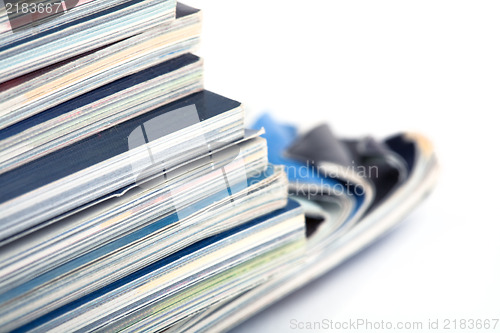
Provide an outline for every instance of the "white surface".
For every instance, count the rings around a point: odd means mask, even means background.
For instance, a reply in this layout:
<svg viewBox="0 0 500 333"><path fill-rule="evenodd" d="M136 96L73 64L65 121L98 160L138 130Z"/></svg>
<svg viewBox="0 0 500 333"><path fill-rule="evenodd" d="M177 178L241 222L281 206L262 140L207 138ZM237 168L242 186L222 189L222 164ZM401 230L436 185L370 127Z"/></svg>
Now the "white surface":
<svg viewBox="0 0 500 333"><path fill-rule="evenodd" d="M235 332L300 332L291 328L290 320L308 321L357 319L403 321L424 321L424 329L429 319L475 319L500 318L500 215L498 209L499 168L500 54L500 3L496 1L344 1L309 1L300 6L298 1L191 1L187 3L204 10L203 44L199 53L205 58L206 88L246 103L250 119L263 110L270 110L278 118L308 127L322 121L329 121L339 134L346 136L373 134L380 137L403 130L421 131L435 142L442 166L441 178L433 195L390 236L336 270L239 327ZM457 331L493 332L478 329Z"/></svg>

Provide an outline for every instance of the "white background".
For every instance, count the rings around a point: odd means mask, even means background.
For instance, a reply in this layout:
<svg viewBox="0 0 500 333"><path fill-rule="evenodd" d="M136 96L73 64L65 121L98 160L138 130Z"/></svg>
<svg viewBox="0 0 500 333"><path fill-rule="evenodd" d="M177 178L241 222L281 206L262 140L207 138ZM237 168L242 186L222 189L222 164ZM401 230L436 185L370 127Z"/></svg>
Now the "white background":
<svg viewBox="0 0 500 333"><path fill-rule="evenodd" d="M297 124L303 129L323 121L328 121L340 136L354 136L372 134L379 138L404 130L420 131L435 142L442 168L441 177L433 195L406 219L405 223L389 236L340 267L237 328L234 332L299 332L290 328L290 320L308 321L357 319L403 321L422 321L426 324L429 319L472 319L500 318L500 241L499 180L500 42L500 1L230 1L192 1L187 3L204 10L203 42L199 54L205 58L205 81L207 89L245 103L250 120L263 111L270 111L279 119Z"/></svg>

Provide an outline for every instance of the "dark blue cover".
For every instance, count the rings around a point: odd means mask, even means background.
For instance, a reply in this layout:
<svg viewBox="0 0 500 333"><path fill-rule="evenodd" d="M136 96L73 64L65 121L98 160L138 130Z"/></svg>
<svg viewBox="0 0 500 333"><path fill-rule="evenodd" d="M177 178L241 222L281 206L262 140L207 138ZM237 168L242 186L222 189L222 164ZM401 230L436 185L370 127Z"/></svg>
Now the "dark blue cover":
<svg viewBox="0 0 500 333"><path fill-rule="evenodd" d="M48 109L29 118L23 120L0 131L0 141L20 133L32 127L36 126L45 122L69 113L79 108L130 88L171 72L173 72L198 61L200 58L192 54L185 54L128 76L122 78L76 97L68 101Z"/></svg>
<svg viewBox="0 0 500 333"><path fill-rule="evenodd" d="M0 183L2 187L0 194L0 204L67 176L123 153L129 150L128 137L133 130L149 120L174 110L195 104L201 122L239 107L240 103L235 101L205 90L161 107L94 135L5 173L0 174Z"/></svg>

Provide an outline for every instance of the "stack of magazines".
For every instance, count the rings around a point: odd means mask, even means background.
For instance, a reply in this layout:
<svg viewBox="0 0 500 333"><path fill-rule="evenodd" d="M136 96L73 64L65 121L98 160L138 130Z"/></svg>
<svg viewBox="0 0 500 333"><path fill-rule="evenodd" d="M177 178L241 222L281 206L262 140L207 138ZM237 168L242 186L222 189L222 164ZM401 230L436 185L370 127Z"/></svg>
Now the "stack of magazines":
<svg viewBox="0 0 500 333"><path fill-rule="evenodd" d="M326 124L305 132L264 114L250 130L244 127L244 111L241 103L203 89L203 61L193 53L200 40L201 11L171 0L89 0L72 3L66 0L62 9L48 15L50 1L42 3L40 17L22 11L23 7L9 1L0 11L0 303L0 331L27 332L119 331L216 332L227 330L339 264L390 230L432 189L436 176L436 159L429 142L417 134L403 133L381 141L369 137L348 141L337 138Z"/></svg>

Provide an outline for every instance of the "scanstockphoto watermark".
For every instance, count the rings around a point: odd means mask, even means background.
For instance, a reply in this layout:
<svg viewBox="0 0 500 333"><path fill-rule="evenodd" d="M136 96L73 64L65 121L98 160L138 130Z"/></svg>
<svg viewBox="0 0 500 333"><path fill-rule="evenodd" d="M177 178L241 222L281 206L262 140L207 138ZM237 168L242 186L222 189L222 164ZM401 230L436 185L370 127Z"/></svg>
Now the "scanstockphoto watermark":
<svg viewBox="0 0 500 333"><path fill-rule="evenodd" d="M360 197L366 195L366 184L365 180L379 178L379 167L375 165L363 166L365 165L357 165L353 160L351 165L343 166L334 166L330 164L326 166L322 165L316 165L314 161L308 161L303 164L289 165L285 165L284 167L289 179L289 193L312 200L321 196L340 196L344 195Z"/></svg>
<svg viewBox="0 0 500 333"><path fill-rule="evenodd" d="M318 178L326 176L330 178L341 178L348 174L354 175L358 177L367 178L379 178L379 170L377 165L359 165L353 160L351 164L333 167L331 164L318 164L313 161L308 160L303 165L297 166L288 166L287 171L289 175L295 178L300 178L304 179L314 177Z"/></svg>
<svg viewBox="0 0 500 333"><path fill-rule="evenodd" d="M364 318L359 318L343 320L334 320L326 318L316 321L301 321L297 319L291 319L288 326L291 330L316 332L323 331L340 331L344 332L351 331L364 331L368 332L379 331L405 331L409 332L418 331L426 331L441 330L454 332L463 331L496 331L500 328L499 323L499 318L431 318L424 320L414 320L403 321L378 319L376 320Z"/></svg>
<svg viewBox="0 0 500 333"><path fill-rule="evenodd" d="M338 321L324 318L318 321L300 321L296 319L290 320L290 329L295 330L303 330L318 331L322 330L327 331L366 330L370 331L379 330L406 329L411 330L422 330L424 326L423 322L419 321L401 321L395 322L383 320L371 320L362 318L345 320L346 321Z"/></svg>
<svg viewBox="0 0 500 333"><path fill-rule="evenodd" d="M131 171L136 185L144 190L148 190L182 175L192 178L194 170L210 173L210 186L205 188L218 195L222 194L231 200L236 193L241 199L249 192L249 188L263 179L271 177L276 170L272 168L256 168L255 165L264 164L264 159L257 163L248 158L253 155L252 150L242 151L239 144L223 141L217 136L209 135L195 104L173 110L154 117L135 127L128 136L128 146ZM311 199L326 195L333 196L347 195L352 196L364 196L366 189L360 180L377 178L379 174L377 166L348 165L338 166L329 164L327 168L310 161L302 164L284 166L290 180L289 189L292 194ZM193 213L176 192L172 192L171 198L174 202L179 220ZM283 191L283 187L275 187L275 191ZM249 160L252 165L246 165ZM180 138L190 138L185 140Z"/></svg>
<svg viewBox="0 0 500 333"><path fill-rule="evenodd" d="M313 199L318 196L339 196L343 195L360 197L366 194L367 186L365 180L370 179L375 179L379 177L379 170L377 165L358 165L355 161L351 161L351 165L335 165L330 163L322 164L317 164L313 161L306 161L303 165L297 166L285 166L290 179L290 190L296 195Z"/></svg>

